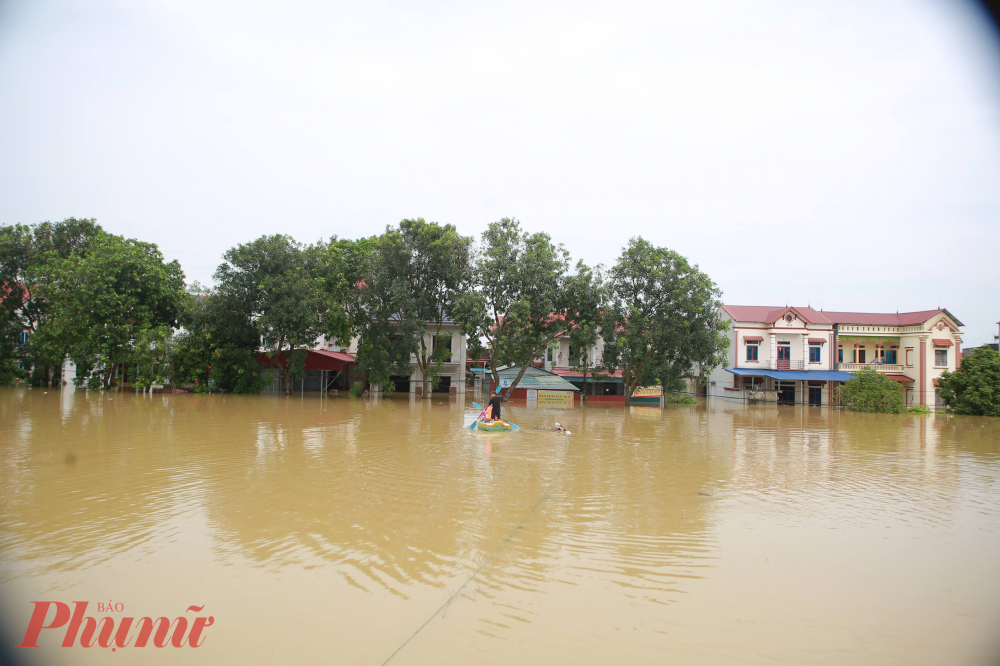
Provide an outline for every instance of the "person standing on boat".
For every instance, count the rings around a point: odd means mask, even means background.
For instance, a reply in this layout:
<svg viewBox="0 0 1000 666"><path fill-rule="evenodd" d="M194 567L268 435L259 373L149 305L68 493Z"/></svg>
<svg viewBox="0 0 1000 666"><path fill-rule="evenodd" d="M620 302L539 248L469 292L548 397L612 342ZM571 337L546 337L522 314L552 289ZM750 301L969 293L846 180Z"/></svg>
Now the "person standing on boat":
<svg viewBox="0 0 1000 666"><path fill-rule="evenodd" d="M488 404L489 412L488 417L490 421L500 420L502 398L498 393L492 397Z"/></svg>

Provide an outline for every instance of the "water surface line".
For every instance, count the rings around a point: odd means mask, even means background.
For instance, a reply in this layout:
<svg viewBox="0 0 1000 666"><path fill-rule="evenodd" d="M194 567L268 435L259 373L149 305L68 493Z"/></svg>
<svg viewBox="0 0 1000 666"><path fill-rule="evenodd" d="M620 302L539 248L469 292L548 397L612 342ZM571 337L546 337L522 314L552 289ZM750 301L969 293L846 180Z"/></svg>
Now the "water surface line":
<svg viewBox="0 0 1000 666"><path fill-rule="evenodd" d="M382 666L387 664L414 638L458 596L467 585L473 581L476 577L489 563L511 540L547 497L548 493L558 480L565 469L568 461L569 445L567 444L566 454L561 468L540 496L538 500L521 521L501 543L498 547L446 601L383 662Z"/></svg>

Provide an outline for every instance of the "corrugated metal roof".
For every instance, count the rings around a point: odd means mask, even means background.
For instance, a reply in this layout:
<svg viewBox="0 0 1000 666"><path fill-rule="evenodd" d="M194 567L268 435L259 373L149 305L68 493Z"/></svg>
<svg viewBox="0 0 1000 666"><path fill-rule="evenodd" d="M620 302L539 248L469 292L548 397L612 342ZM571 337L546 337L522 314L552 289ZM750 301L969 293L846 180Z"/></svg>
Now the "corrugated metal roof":
<svg viewBox="0 0 1000 666"><path fill-rule="evenodd" d="M580 390L572 384L561 377L537 367L529 366L515 388L576 391ZM497 369L497 374L503 379L515 379L521 368L509 366Z"/></svg>

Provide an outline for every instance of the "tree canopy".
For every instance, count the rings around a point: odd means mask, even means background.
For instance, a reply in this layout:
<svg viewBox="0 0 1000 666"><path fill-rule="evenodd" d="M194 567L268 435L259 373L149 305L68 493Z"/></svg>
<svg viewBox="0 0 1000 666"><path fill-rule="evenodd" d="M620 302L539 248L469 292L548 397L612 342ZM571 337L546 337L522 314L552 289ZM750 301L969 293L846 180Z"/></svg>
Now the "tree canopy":
<svg viewBox="0 0 1000 666"><path fill-rule="evenodd" d="M938 385L938 390L948 409L957 414L968 415L1000 416L1000 353L988 348L984 347L974 350L962 358L960 366L956 371L943 373Z"/></svg>
<svg viewBox="0 0 1000 666"><path fill-rule="evenodd" d="M106 387L116 383L118 376L134 372L134 384L149 385L162 362L166 341L176 326L184 291L184 275L177 261L166 262L156 245L100 232L67 256L45 263L42 291L49 304L48 318L36 333L41 340L52 343L54 353L64 351L77 362L79 379L85 377L92 368L100 370L102 377L99 383Z"/></svg>
<svg viewBox="0 0 1000 666"><path fill-rule="evenodd" d="M724 362L727 346L726 325L719 316L721 292L710 278L676 252L655 246L636 236L629 241L609 275L608 301L604 308L601 327L604 340L603 366L609 373L621 368L626 398L630 399L637 386L653 383L665 365L684 376L691 376L699 365L715 366Z"/></svg>
<svg viewBox="0 0 1000 666"><path fill-rule="evenodd" d="M853 411L887 413L903 413L905 409L901 392L897 383L883 374L878 372L873 368L865 367L837 389L840 402L847 408Z"/></svg>
<svg viewBox="0 0 1000 666"><path fill-rule="evenodd" d="M306 350L313 347L319 336L325 334L333 337L347 335L348 318L338 296L343 292L344 273L340 249L336 239L307 248L286 235L261 236L250 243L238 245L224 253L224 263L216 269L217 291L227 305L239 312L254 330L271 365L282 375L286 394L290 394L293 378L302 376Z"/></svg>
<svg viewBox="0 0 1000 666"><path fill-rule="evenodd" d="M456 317L466 335L486 338L494 381L500 386L497 368L508 365L519 366L521 370L508 390L507 395L516 387L528 365L545 351L548 345L568 329L566 314L570 308L566 295L566 276L569 266L569 255L562 245L553 244L548 234L523 232L520 223L511 217L491 223L484 233L473 263L473 289L460 297L456 306Z"/></svg>
<svg viewBox="0 0 1000 666"><path fill-rule="evenodd" d="M396 229L389 227L375 242L376 261L370 267L369 285L391 297L392 304L382 309L383 315L389 312L391 321L383 323L397 336L409 338L405 346L415 348L416 362L422 377L424 398L428 400L444 364L451 356L451 336L441 334L445 324L450 322L460 296L471 284L471 256L472 238L459 235L453 225L441 225L418 218L413 220L402 220Z"/></svg>

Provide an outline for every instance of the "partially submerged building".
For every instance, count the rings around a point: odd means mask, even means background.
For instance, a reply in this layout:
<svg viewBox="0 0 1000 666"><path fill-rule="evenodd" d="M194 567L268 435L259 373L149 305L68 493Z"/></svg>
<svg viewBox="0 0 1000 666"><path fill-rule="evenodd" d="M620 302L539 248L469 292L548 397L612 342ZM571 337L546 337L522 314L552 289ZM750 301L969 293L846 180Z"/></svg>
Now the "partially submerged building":
<svg viewBox="0 0 1000 666"><path fill-rule="evenodd" d="M534 404L541 406L572 406L580 403L580 389L560 376L535 365L530 365L526 369L518 384L508 397L510 399L522 399L527 401L529 405ZM515 366L507 366L496 370L503 388L511 386L522 368ZM489 388L491 393L495 392L497 387L491 372L489 378Z"/></svg>
<svg viewBox="0 0 1000 666"><path fill-rule="evenodd" d="M827 405L834 401L836 386L864 368L871 368L898 382L906 405L941 406L935 390L939 377L946 370L955 370L960 362L961 322L945 309L893 314L819 311L809 307L787 307L722 305L722 315L730 323L728 365L711 371L707 393L717 396L744 394L750 392L787 404Z"/></svg>

